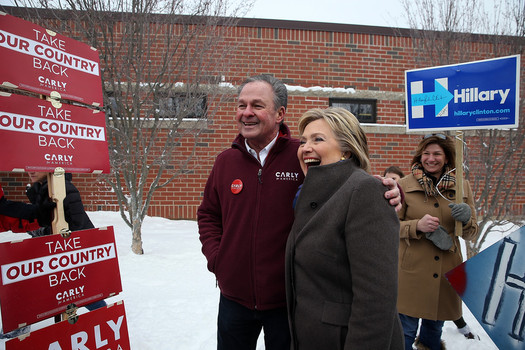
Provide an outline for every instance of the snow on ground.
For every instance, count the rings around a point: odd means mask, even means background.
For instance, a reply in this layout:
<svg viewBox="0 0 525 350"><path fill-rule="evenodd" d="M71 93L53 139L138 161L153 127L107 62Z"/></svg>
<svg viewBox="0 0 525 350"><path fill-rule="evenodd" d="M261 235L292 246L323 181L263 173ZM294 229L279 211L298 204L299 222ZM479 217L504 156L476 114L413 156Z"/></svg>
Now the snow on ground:
<svg viewBox="0 0 525 350"><path fill-rule="evenodd" d="M116 212L89 212L88 214L96 227L114 226L123 291L120 295L107 299L108 303L124 300L132 350L210 350L216 348L216 323L219 295L214 276L206 269L206 259L202 256L196 221L172 220L155 217L147 217L144 222L142 236L145 255L139 256L131 252L131 232ZM480 340L468 340L457 331L453 322L445 322L443 336L447 349L484 350L497 349L482 327L464 305L464 318L475 333L480 336ZM509 226L502 228L503 233L497 233L490 237L487 247L518 228ZM8 233L0 233L0 243L29 236L25 234ZM33 329L38 329L51 324L50 320L33 325ZM264 350L263 340L259 339L257 350ZM0 350L4 349L4 342L0 341Z"/></svg>

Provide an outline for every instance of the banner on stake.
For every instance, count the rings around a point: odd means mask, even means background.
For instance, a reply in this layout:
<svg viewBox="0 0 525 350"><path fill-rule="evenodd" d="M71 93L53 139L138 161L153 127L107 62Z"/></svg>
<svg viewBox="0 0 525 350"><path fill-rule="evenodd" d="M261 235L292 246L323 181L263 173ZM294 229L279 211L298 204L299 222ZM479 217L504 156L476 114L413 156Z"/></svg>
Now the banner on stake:
<svg viewBox="0 0 525 350"><path fill-rule="evenodd" d="M53 235L0 244L0 294L3 331L7 332L25 325L37 322L64 312L68 304L75 304L77 308L117 294L122 291L113 227L109 227L71 232L70 237L64 238L60 235Z"/></svg>
<svg viewBox="0 0 525 350"><path fill-rule="evenodd" d="M48 30L31 22L0 12L0 54L2 61L0 68L0 81L4 87L20 89L49 96L59 96L64 99L72 100L89 105L98 106L103 106L102 86L101 82L98 51L89 45Z"/></svg>
<svg viewBox="0 0 525 350"><path fill-rule="evenodd" d="M6 350L25 350L29 349L64 350L68 349L75 350L83 349L130 350L129 335L127 325L127 321L125 313L124 302L119 302L78 316L78 322L69 325L68 321L63 321L44 328L31 332L29 336L22 339L15 338L6 342Z"/></svg>
<svg viewBox="0 0 525 350"><path fill-rule="evenodd" d="M66 172L89 173L106 173L110 172L108 148L105 125L106 121L104 113L91 109L68 104L57 104L48 101L26 96L13 94L0 94L0 138L3 151L0 155L0 171L35 171L52 172L57 167L64 168Z"/></svg>
<svg viewBox="0 0 525 350"><path fill-rule="evenodd" d="M520 55L506 57L460 64L405 71L405 86L407 107L406 112L406 123L407 131L484 129L507 128L517 128L519 119L519 103Z"/></svg>
<svg viewBox="0 0 525 350"><path fill-rule="evenodd" d="M501 349L525 349L525 245L520 244L525 240L525 226L524 226L505 237L445 274L446 277L495 344Z"/></svg>

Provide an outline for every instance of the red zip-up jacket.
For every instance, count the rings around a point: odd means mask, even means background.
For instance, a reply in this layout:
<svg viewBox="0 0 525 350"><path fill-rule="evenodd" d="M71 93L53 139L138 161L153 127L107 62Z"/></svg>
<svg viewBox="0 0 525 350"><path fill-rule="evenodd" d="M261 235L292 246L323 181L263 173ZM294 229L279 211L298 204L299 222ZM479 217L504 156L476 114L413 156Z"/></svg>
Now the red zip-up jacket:
<svg viewBox="0 0 525 350"><path fill-rule="evenodd" d="M40 226L36 220L30 221L23 219L10 217L8 216L0 215L0 232L11 231L15 233L19 233L31 231L38 229Z"/></svg>
<svg viewBox="0 0 525 350"><path fill-rule="evenodd" d="M0 214L0 232L9 231L9 230L15 233L18 233L32 231L38 229L40 226L36 220L29 220L3 215ZM14 207L16 210L25 204L14 202L9 202L4 198L4 194L2 186L0 184L0 201L3 206L10 207ZM6 211L10 212L11 208L7 208ZM24 205L29 206L28 203Z"/></svg>
<svg viewBox="0 0 525 350"><path fill-rule="evenodd" d="M251 309L265 310L286 307L284 266L286 241L292 225L294 217L292 204L299 185L303 182L304 176L297 158L298 140L291 138L288 127L282 124L278 138L269 153L263 166L246 150L244 137L238 135L234 141L231 148L220 153L209 176L204 192L203 200L197 212L200 239L202 244L202 251L208 260L208 269L215 274L222 294L226 297Z"/></svg>

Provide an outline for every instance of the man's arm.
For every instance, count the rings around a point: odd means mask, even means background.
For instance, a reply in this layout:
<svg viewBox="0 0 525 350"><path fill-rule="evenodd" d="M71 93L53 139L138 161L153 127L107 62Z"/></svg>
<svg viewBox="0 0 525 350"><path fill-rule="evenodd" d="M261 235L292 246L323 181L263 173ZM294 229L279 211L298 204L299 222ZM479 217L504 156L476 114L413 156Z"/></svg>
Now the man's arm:
<svg viewBox="0 0 525 350"><path fill-rule="evenodd" d="M404 194L401 188L396 181L390 178L385 178L379 175L375 175L373 176L382 181L383 185L387 186L389 190L384 195L387 200L389 200L390 205L395 207L396 212L400 210L402 203L404 199Z"/></svg>
<svg viewBox="0 0 525 350"><path fill-rule="evenodd" d="M11 201L6 199L1 185L0 186L0 215L3 215L14 218L19 218L31 221L37 218L37 209L38 209L36 205L20 202Z"/></svg>
<svg viewBox="0 0 525 350"><path fill-rule="evenodd" d="M198 209L197 213L199 232L199 236L202 246L202 251L208 262L207 267L210 272L215 272L215 263L219 248L222 236L222 215L219 197L213 185L213 176L214 172L212 169L205 188L202 202Z"/></svg>
<svg viewBox="0 0 525 350"><path fill-rule="evenodd" d="M19 218L10 217L8 216L0 215L0 232L9 231L16 233L22 233L35 230L39 228L40 226L36 220L32 221L27 220Z"/></svg>

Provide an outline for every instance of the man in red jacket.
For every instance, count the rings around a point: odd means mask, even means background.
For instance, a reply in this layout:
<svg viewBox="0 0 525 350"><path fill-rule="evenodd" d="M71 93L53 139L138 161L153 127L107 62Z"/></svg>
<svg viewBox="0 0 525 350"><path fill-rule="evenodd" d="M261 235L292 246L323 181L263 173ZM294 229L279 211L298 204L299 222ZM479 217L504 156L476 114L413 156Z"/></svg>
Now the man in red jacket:
<svg viewBox="0 0 525 350"><path fill-rule="evenodd" d="M21 233L35 230L39 228L40 226L36 220L30 221L24 219L9 217L10 216L0 215L0 232L11 231L15 233Z"/></svg>
<svg viewBox="0 0 525 350"><path fill-rule="evenodd" d="M304 178L297 156L299 140L291 138L290 131L284 122L287 105L287 88L281 81L269 75L260 75L249 78L240 86L236 116L239 133L231 147L218 155L205 187L203 199L197 213L202 252L207 258L209 270L215 274L221 292L218 319L218 350L254 350L260 333L264 328L266 350L287 350L291 347L286 307L285 280L285 250L287 238L293 223L294 216L292 203L299 186ZM386 193L387 198L396 198L394 206L400 201L398 188Z"/></svg>
<svg viewBox="0 0 525 350"><path fill-rule="evenodd" d="M36 219L38 215L38 206L19 202L10 201L5 198L2 186L0 184L0 232L11 231L17 233L26 232L38 229L40 226Z"/></svg>

